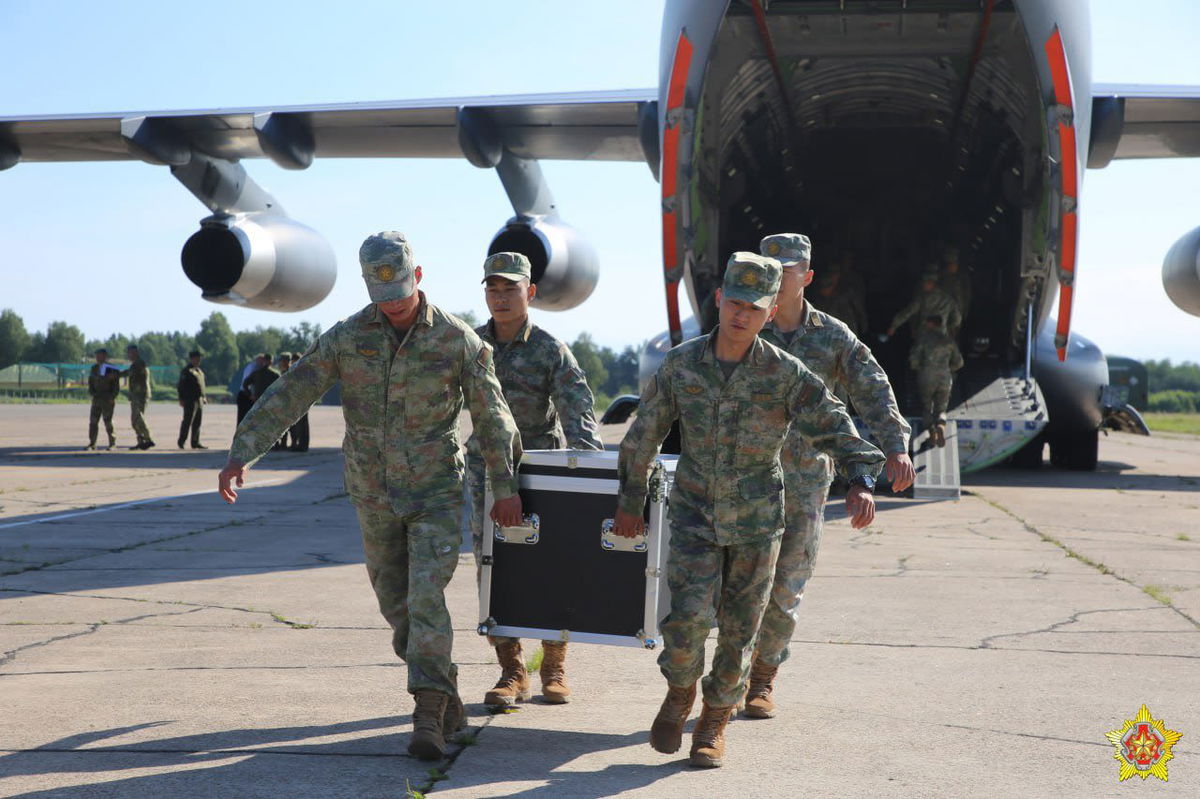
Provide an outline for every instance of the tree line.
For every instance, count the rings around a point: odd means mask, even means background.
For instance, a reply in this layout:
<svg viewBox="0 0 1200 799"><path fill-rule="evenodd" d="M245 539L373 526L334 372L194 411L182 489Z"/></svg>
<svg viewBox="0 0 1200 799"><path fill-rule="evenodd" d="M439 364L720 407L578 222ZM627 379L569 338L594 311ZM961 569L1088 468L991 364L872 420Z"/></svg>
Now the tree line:
<svg viewBox="0 0 1200 799"><path fill-rule="evenodd" d="M79 328L65 321L51 322L45 331L28 331L22 318L12 309L4 309L0 314L0 369L16 363L77 363L90 361L94 350L105 347L113 358L122 358L127 344L136 343L144 360L151 366L179 366L186 362L189 351L198 350L204 354L203 367L210 385L226 385L244 364L260 353L303 352L321 335L321 326L304 321L288 329L272 326L234 332L224 315L216 310L203 320L195 333L180 331L154 331L138 334L113 333L104 339L87 339ZM597 345L589 333L582 333L570 346L583 371L600 407L606 407L611 398L621 394L636 392L640 347L628 346L619 351ZM473 327L480 323L472 312L456 314Z"/></svg>
<svg viewBox="0 0 1200 799"><path fill-rule="evenodd" d="M203 368L210 384L222 385L228 382L244 363L260 353L302 352L320 336L320 325L304 322L290 328L258 326L252 330L234 332L224 314L215 312L201 322L199 330L194 333L182 331L152 331L140 334L114 333L103 339L87 339L78 327L62 320L49 323L46 331L29 332L20 316L9 308L0 312L0 369L15 363L77 363L90 361L95 350L105 348L113 358L123 358L126 345L136 344L142 357L149 365L178 367L186 362L190 352L196 350L204 354Z"/></svg>
<svg viewBox="0 0 1200 799"><path fill-rule="evenodd" d="M1173 364L1168 360L1148 360L1144 362L1148 375L1148 410L1155 412L1182 413L1193 413L1200 412L1200 364L1188 362Z"/></svg>

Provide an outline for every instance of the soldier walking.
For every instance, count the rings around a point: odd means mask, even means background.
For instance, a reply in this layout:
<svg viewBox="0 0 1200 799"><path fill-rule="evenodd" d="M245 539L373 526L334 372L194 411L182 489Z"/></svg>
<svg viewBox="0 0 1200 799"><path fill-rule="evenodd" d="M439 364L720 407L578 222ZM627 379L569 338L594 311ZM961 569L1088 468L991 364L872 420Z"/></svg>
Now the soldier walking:
<svg viewBox="0 0 1200 799"><path fill-rule="evenodd" d="M505 251L489 256L484 263L485 298L492 318L474 331L493 348L496 373L521 436L522 449L602 450L593 409L594 400L584 374L568 346L528 320L529 303L536 295L536 286L531 283L531 265L525 255ZM519 639L489 636L489 642L495 647L502 672L494 688L485 694L485 704L498 708L531 698L529 680ZM482 550L485 474L479 440L473 435L467 442L467 472L470 521L478 576ZM570 696L565 673L566 641L542 641L543 657L540 672L543 699L552 704L566 703Z"/></svg>
<svg viewBox="0 0 1200 799"><path fill-rule="evenodd" d="M89 443L86 449L95 450L100 418L103 418L108 440L108 450L116 446L112 419L115 408L116 399L119 394L121 371L107 362L108 354L106 349L102 348L94 351L95 363L91 368L88 378L88 391L91 398L89 421Z"/></svg>
<svg viewBox="0 0 1200 799"><path fill-rule="evenodd" d="M196 449L208 449L200 443L200 432L202 420L202 407L207 402L205 374L200 366L202 355L199 351L191 351L189 355L189 364L181 370L177 386L180 405L183 409L183 416L177 442L178 448L183 449L190 433L191 448Z"/></svg>
<svg viewBox="0 0 1200 799"><path fill-rule="evenodd" d="M942 329L958 330L962 321L961 312L957 303L951 296L938 286L939 277L937 263L928 265L922 277L921 287L908 304L895 315L887 331L887 336L892 336L901 325L910 320L914 320L914 338L920 333L924 320L931 316L938 316L942 321Z"/></svg>
<svg viewBox="0 0 1200 799"><path fill-rule="evenodd" d="M943 251L943 270L939 286L944 291L955 301L962 321L966 319L972 299L973 289L970 273L962 268L959 259L959 249L954 246L946 246ZM958 329L952 327L951 334L956 335Z"/></svg>
<svg viewBox="0 0 1200 799"><path fill-rule="evenodd" d="M875 515L871 487L885 457L857 435L844 407L800 361L757 336L774 312L781 270L778 260L740 251L729 258L722 288L716 293L720 323L709 335L697 337L671 350L642 394L637 417L622 443L619 464L620 495L613 528L618 534L632 536L642 532L649 470L661 442L678 419L683 446L670 501L670 548L666 575L672 595L670 613L661 626L664 648L658 662L669 689L651 729L650 743L658 752L677 752L704 667L704 645L715 615L719 630L711 671L703 679L703 709L693 733L689 762L702 768L722 765L725 727L736 704L744 694L756 638L769 597L784 528L784 484L779 455L790 425L833 458L837 469L851 484L846 501L855 529L868 525Z"/></svg>
<svg viewBox="0 0 1200 799"><path fill-rule="evenodd" d="M393 650L408 665L408 690L415 696L414 729L407 751L423 759L438 759L445 753L445 738L466 722L451 651L453 633L444 593L456 566L461 543L462 461L457 420L465 402L469 409L495 499L490 517L504 526L516 526L523 520L515 470L521 454L519 435L496 378L491 349L462 321L431 304L418 288L422 273L403 234L387 231L367 238L358 253L371 304L324 333L292 369L268 388L237 429L228 462L218 477L221 494L229 502L235 501L245 473L311 405L340 380L343 388L345 483L361 527L367 572L383 615L393 629Z"/></svg>
<svg viewBox="0 0 1200 799"><path fill-rule="evenodd" d="M127 378L131 412L131 425L137 437L137 443L129 449L142 450L155 446L145 419L145 411L151 395L150 375L148 366L141 357L137 345L131 344L126 347L126 357L130 362L129 368L123 373Z"/></svg>
<svg viewBox="0 0 1200 799"><path fill-rule="evenodd" d="M777 313L764 327L761 337L800 360L832 393L848 395L857 414L864 420L886 456L885 473L896 494L911 486L916 474L908 452L910 428L900 411L887 375L869 350L841 320L815 308L805 300L805 288L813 282L810 240L804 234L785 233L767 236L760 243L760 252L781 262L782 270ZM773 692L778 668L789 656L788 645L795 629L806 584L813 573L833 471L829 456L815 448L796 428L787 437L781 452L785 489L785 526L769 602L762 621L744 711L746 717L762 719L776 716Z"/></svg>
<svg viewBox="0 0 1200 799"><path fill-rule="evenodd" d="M936 446L943 447L946 442L947 409L955 372L962 368L964 361L955 340L945 331L940 317L933 315L926 317L925 328L918 337L910 353L909 366L917 371L918 387L924 426L930 433L930 439Z"/></svg>

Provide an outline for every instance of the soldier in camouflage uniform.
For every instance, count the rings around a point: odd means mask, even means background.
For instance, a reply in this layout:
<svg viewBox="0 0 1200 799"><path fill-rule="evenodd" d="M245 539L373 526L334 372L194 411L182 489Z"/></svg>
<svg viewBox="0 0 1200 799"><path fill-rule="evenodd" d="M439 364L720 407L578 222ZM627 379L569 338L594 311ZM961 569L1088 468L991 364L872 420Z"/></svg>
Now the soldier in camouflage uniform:
<svg viewBox="0 0 1200 799"><path fill-rule="evenodd" d="M785 233L767 236L759 243L762 254L780 260L783 269L776 316L763 327L762 338L802 361L835 395L848 395L857 414L865 421L887 457L885 472L895 492L899 493L912 484L916 472L908 455L910 428L900 411L886 374L868 349L842 321L813 307L805 298L805 288L812 283L811 242L804 234ZM776 714L772 695L777 669L788 656L788 645L796 625L806 583L812 576L823 524L825 505L833 475L831 459L817 449L795 428L784 443L781 455L785 486L785 527L769 603L763 618L744 711L750 718L771 718Z"/></svg>
<svg viewBox="0 0 1200 799"><path fill-rule="evenodd" d="M88 378L88 391L91 398L91 405L89 419L89 439L88 450L95 450L98 433L99 421L103 418L108 440L109 450L116 446L112 419L120 389L120 379L121 371L107 362L108 352L103 347L94 352L96 362L91 368Z"/></svg>
<svg viewBox="0 0 1200 799"><path fill-rule="evenodd" d="M942 329L958 330L961 325L962 317L958 304L953 298L938 286L938 269L936 263L928 265L923 275L921 288L909 303L895 315L887 331L887 336L892 336L900 326L913 319L914 339L923 326L922 320L935 315L942 319Z"/></svg>
<svg viewBox="0 0 1200 799"><path fill-rule="evenodd" d="M651 746L663 753L677 752L704 667L704 646L714 615L718 622L718 639L711 671L703 680L703 711L694 729L689 762L699 766L721 766L724 749L724 727L744 692L756 636L769 596L784 527L783 480L779 455L791 424L817 448L832 455L839 471L852 482L846 501L856 528L870 523L875 513L869 486L885 458L875 447L858 437L844 407L801 362L756 336L774 311L781 269L777 260L739 251L731 256L717 300L720 324L714 331L672 349L642 394L637 417L622 443L619 464L620 497L614 523L615 533L631 536L642 532L649 469L661 443L677 419L681 427L682 450L670 499L670 546L666 577L672 593L670 613L661 626L664 649L658 661L669 690L651 729Z"/></svg>
<svg viewBox="0 0 1200 799"><path fill-rule="evenodd" d="M382 613L393 629L393 649L408 665L408 689L416 698L409 752L423 759L439 759L445 752L444 737L461 728L465 715L456 687L457 670L451 659L452 626L443 593L457 565L461 539L462 479L463 464L457 419L466 401L495 496L491 517L505 526L522 522L515 470L520 456L520 440L494 371L491 348L460 320L429 303L417 286L422 274L402 233L388 232L368 237L358 254L372 303L327 331L289 371L266 390L239 426L218 486L226 502L237 500L231 481L240 486L246 469L265 454L288 428L340 379L346 431L344 442L346 489L357 512L362 533L367 571Z"/></svg>
<svg viewBox="0 0 1200 799"><path fill-rule="evenodd" d="M138 450L149 449L155 445L145 420L145 410L151 394L149 367L141 357L137 346L132 344L126 347L126 356L131 366L122 374L127 378L131 412L131 425L137 437L137 444L129 448Z"/></svg>
<svg viewBox="0 0 1200 799"><path fill-rule="evenodd" d="M529 303L536 295L536 286L531 284L531 264L523 254L502 251L489 256L484 263L485 297L492 319L475 330L481 339L493 347L497 377L521 435L522 449L603 449L593 411L593 395L569 347L532 323L528 316ZM518 638L489 636L503 671L498 682L485 696L485 704L500 708L530 698L529 678ZM478 576L482 547L485 477L479 440L473 435L467 442L468 509ZM540 671L543 698L552 705L568 702L571 693L565 681L566 642L543 641L543 657Z"/></svg>
<svg viewBox="0 0 1200 799"><path fill-rule="evenodd" d="M925 328L918 337L910 353L909 366L917 371L919 392L924 426L929 430L932 442L939 447L945 445L946 413L953 381L953 373L962 368L964 361L955 340L944 331L941 317L933 315L926 318Z"/></svg>

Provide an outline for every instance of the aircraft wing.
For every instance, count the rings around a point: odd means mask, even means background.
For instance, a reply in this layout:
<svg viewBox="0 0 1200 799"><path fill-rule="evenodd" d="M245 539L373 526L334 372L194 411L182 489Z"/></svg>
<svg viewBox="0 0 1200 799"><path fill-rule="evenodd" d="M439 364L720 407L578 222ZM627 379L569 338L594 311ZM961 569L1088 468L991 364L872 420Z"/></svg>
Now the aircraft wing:
<svg viewBox="0 0 1200 799"><path fill-rule="evenodd" d="M657 99L656 89L541 95L499 96L301 106L24 117L0 117L0 169L18 162L136 160L173 164L186 163L193 149L224 160L268 157L287 168L304 168L313 157L385 157L454 158L466 155L459 139L459 109L464 109L515 156L545 159L645 161L638 137L639 109Z"/></svg>
<svg viewBox="0 0 1200 799"><path fill-rule="evenodd" d="M1186 157L1200 157L1200 86L1166 86L1095 84L1093 90L1092 135L1088 161L1088 167L1103 167L1113 159Z"/></svg>

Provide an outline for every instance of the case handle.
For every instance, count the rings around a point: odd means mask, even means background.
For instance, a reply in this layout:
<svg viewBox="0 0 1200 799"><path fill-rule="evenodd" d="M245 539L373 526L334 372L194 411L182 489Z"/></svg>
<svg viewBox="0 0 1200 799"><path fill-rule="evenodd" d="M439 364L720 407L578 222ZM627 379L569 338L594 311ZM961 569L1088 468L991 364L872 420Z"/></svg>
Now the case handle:
<svg viewBox="0 0 1200 799"><path fill-rule="evenodd" d="M615 551L645 553L648 548L647 537L644 533L631 538L617 535L613 532L614 520L609 518L602 520L600 542L601 548L607 551Z"/></svg>
<svg viewBox="0 0 1200 799"><path fill-rule="evenodd" d="M494 522L494 538L500 542L516 544L535 545L540 539L540 518L537 513L524 514L522 525L509 527L504 527Z"/></svg>

